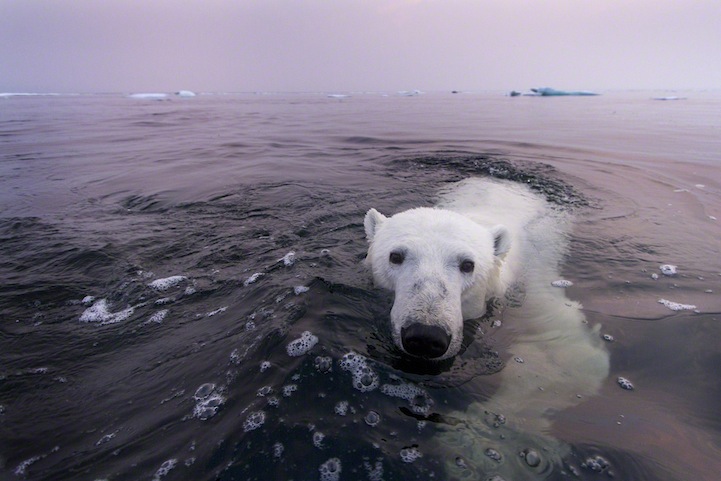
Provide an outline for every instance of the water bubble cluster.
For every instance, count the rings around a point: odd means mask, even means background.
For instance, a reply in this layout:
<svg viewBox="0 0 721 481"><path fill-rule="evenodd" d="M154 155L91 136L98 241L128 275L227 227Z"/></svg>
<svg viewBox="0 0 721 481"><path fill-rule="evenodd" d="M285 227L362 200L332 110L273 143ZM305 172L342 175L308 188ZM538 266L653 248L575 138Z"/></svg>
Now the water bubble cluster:
<svg viewBox="0 0 721 481"><path fill-rule="evenodd" d="M278 261L283 262L284 265L288 267L292 266L295 262L296 254L294 251L290 251Z"/></svg>
<svg viewBox="0 0 721 481"><path fill-rule="evenodd" d="M376 460L375 465L371 465L369 461L364 461L364 466L367 472L367 476L369 481L382 481L383 477L383 466L381 460Z"/></svg>
<svg viewBox="0 0 721 481"><path fill-rule="evenodd" d="M321 432L317 431L315 432L314 432L312 437L314 446L319 449L323 449L324 448L323 441L325 439L325 435Z"/></svg>
<svg viewBox="0 0 721 481"><path fill-rule="evenodd" d="M683 304L679 303L670 301L666 299L660 299L658 302L662 304L669 309L674 311L689 310L693 310L697 308L697 305Z"/></svg>
<svg viewBox="0 0 721 481"><path fill-rule="evenodd" d="M422 453L417 449L417 446L408 447L404 448L400 451L400 456L402 461L406 463L411 463L422 457Z"/></svg>
<svg viewBox="0 0 721 481"><path fill-rule="evenodd" d="M148 319L148 323L160 323L164 320L168 313L168 309L165 309L158 311L151 315L152 316Z"/></svg>
<svg viewBox="0 0 721 481"><path fill-rule="evenodd" d="M363 392L371 391L377 388L379 384L379 379L377 374L368 366L366 357L356 353L350 352L343 356L339 363L342 370L351 372L353 379L353 386L357 389Z"/></svg>
<svg viewBox="0 0 721 481"><path fill-rule="evenodd" d="M304 331L301 335L301 337L290 342L286 347L288 355L293 357L297 357L305 354L313 348L317 344L319 339L309 331Z"/></svg>
<svg viewBox="0 0 721 481"><path fill-rule="evenodd" d="M176 286L188 278L185 276L175 275L177 276L171 276L166 278L158 279L148 284L148 286L155 290L160 291L165 291L171 288Z"/></svg>
<svg viewBox="0 0 721 481"><path fill-rule="evenodd" d="M162 464L155 474L154 473L153 481L159 481L163 477L167 475L177 464L177 459L169 459L162 463Z"/></svg>
<svg viewBox="0 0 721 481"><path fill-rule="evenodd" d="M254 283L261 277L265 275L266 274L261 272L257 272L248 277L244 282L244 286L247 286Z"/></svg>
<svg viewBox="0 0 721 481"><path fill-rule="evenodd" d="M621 388L625 389L626 390L633 390L634 388L633 384L627 379L623 377L618 377L617 382Z"/></svg>
<svg viewBox="0 0 721 481"><path fill-rule="evenodd" d="M594 472L601 472L608 469L610 467L610 463L605 459L599 455L587 458L581 466L584 468Z"/></svg>
<svg viewBox="0 0 721 481"><path fill-rule="evenodd" d="M389 396L403 399L409 402L412 411L417 414L427 414L432 406L433 401L425 390L412 384L404 383L399 384L384 384L381 388L381 392Z"/></svg>
<svg viewBox="0 0 721 481"><path fill-rule="evenodd" d="M106 299L100 299L95 302L82 313L79 320L82 322L97 322L101 324L111 324L124 321L130 317L134 312L135 308L131 306L123 310L114 313L110 311L110 306Z"/></svg>
<svg viewBox="0 0 721 481"><path fill-rule="evenodd" d="M341 461L337 458L330 458L319 467L320 477L321 481L338 481L342 470Z"/></svg>
<svg viewBox="0 0 721 481"><path fill-rule="evenodd" d="M248 432L260 428L264 424L266 415L263 411L256 411L249 414L243 424L243 428L245 432Z"/></svg>
<svg viewBox="0 0 721 481"><path fill-rule="evenodd" d="M665 264L667 265L662 265L661 264L660 269L662 273L663 274L667 276L672 276L677 274L677 266L675 265Z"/></svg>
<svg viewBox="0 0 721 481"><path fill-rule="evenodd" d="M569 287L573 285L573 282L568 280L561 279L559 280L554 281L550 284L554 287L563 288Z"/></svg>
<svg viewBox="0 0 721 481"><path fill-rule="evenodd" d="M335 406L334 411L335 409L336 414L340 415L341 416L346 416L348 412L349 405L348 401L339 401Z"/></svg>
<svg viewBox="0 0 721 481"><path fill-rule="evenodd" d="M198 387L193 397L195 398L196 404L193 410L193 416L202 420L206 420L215 415L220 407L225 402L225 398L216 390L215 384L211 383L205 383Z"/></svg>
<svg viewBox="0 0 721 481"><path fill-rule="evenodd" d="M326 373L332 370L332 358L327 356L317 356L314 361L314 365L316 369L322 373Z"/></svg>

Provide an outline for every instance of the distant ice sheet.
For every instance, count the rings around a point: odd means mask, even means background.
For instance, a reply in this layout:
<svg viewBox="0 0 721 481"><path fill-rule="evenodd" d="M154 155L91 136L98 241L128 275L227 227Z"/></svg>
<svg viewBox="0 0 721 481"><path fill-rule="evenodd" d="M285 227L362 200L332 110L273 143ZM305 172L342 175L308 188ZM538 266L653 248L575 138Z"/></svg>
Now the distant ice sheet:
<svg viewBox="0 0 721 481"><path fill-rule="evenodd" d="M131 94L127 97L134 99L159 100L168 98L168 94L164 93L134 93L136 94Z"/></svg>

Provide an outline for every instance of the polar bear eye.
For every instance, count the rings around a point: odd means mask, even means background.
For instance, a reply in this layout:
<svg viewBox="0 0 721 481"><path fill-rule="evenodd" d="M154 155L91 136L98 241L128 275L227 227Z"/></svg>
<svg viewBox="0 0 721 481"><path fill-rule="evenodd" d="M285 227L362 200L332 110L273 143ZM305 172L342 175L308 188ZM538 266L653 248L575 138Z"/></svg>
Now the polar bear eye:
<svg viewBox="0 0 721 481"><path fill-rule="evenodd" d="M469 260L465 260L460 263L459 269L460 267L461 272L466 273L472 273L474 269L475 266L473 261Z"/></svg>
<svg viewBox="0 0 721 481"><path fill-rule="evenodd" d="M389 257L389 261L393 264L399 265L403 263L405 255L401 252L399 252L395 251L390 253Z"/></svg>

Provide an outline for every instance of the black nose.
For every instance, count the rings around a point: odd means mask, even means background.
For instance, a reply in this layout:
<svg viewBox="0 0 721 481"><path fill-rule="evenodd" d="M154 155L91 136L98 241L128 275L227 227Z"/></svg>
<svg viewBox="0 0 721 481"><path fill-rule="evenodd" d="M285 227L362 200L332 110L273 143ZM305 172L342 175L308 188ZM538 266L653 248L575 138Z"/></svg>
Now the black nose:
<svg viewBox="0 0 721 481"><path fill-rule="evenodd" d="M430 359L437 358L445 354L449 346L451 338L443 328L437 326L415 323L401 329L401 338L404 350L409 354Z"/></svg>

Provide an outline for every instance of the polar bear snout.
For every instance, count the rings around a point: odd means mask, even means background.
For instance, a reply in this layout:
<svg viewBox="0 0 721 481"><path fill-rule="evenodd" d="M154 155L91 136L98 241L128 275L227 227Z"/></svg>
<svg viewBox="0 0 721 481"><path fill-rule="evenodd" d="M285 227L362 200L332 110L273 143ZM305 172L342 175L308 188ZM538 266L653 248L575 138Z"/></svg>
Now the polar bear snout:
<svg viewBox="0 0 721 481"><path fill-rule="evenodd" d="M401 340L403 349L409 354L419 357L433 359L438 358L446 354L451 341L451 336L442 328L438 326L418 323L414 323L401 329Z"/></svg>

